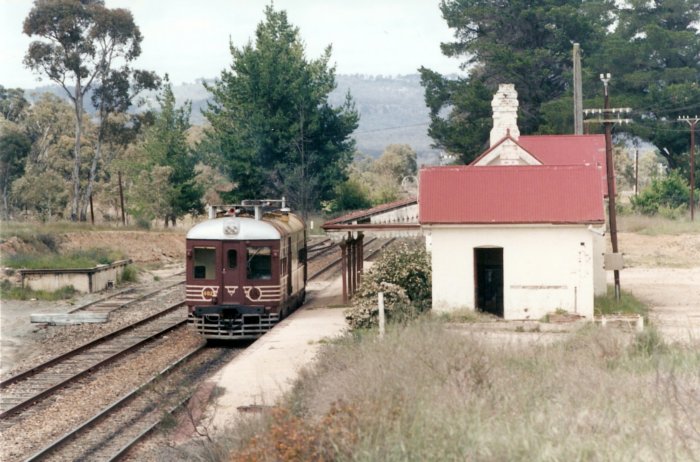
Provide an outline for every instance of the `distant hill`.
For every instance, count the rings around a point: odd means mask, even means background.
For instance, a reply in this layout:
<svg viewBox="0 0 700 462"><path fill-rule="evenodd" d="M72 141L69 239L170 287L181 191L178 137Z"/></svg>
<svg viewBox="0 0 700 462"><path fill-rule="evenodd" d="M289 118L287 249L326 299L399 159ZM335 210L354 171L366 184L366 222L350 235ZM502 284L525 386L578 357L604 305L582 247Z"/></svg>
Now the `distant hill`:
<svg viewBox="0 0 700 462"><path fill-rule="evenodd" d="M434 164L438 162L438 151L430 147L432 141L428 136L429 113L424 101L424 95L418 74L399 76L337 75L337 88L329 96L330 103L335 106L343 104L346 93L350 91L360 115L359 127L353 135L356 140L358 150L374 157L379 156L387 145L398 143L410 145L418 154L418 164ZM206 123L200 111L205 108L209 95L203 85L204 80L172 86L177 102L192 101L191 123L196 126ZM29 99L35 99L32 94L47 92L53 93L60 97L65 97L65 93L57 86L45 86L26 91ZM155 95L148 93L145 97L147 106L156 107ZM85 98L87 111L92 112L92 107L86 103L90 101L89 96ZM213 82L212 78L205 82Z"/></svg>

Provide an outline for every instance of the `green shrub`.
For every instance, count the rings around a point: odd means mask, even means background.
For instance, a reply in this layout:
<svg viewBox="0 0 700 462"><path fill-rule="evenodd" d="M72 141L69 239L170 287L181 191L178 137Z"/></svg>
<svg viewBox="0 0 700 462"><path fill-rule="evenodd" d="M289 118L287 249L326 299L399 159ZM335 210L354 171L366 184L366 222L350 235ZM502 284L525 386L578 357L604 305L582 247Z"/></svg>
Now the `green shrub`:
<svg viewBox="0 0 700 462"><path fill-rule="evenodd" d="M637 196L631 198L632 205L634 210L646 215L654 215L659 214L662 209L666 209L664 213L669 213L674 214L685 208L689 199L689 187L686 181L682 178L678 172L672 171L669 175L661 179L654 179L649 187L644 190Z"/></svg>
<svg viewBox="0 0 700 462"><path fill-rule="evenodd" d="M404 243L386 250L369 271L363 281L370 283L388 282L403 288L412 303L429 303L431 298L431 274L430 257L423 244L418 241L414 244Z"/></svg>
<svg viewBox="0 0 700 462"><path fill-rule="evenodd" d="M402 322L415 317L422 312L430 308L431 294L431 273L429 256L422 245L411 245L407 243L403 243L386 251L382 256L364 276L361 285L353 297L352 303L353 307L346 312L346 318L352 329L376 326L378 322L378 293L383 291L387 321Z"/></svg>
<svg viewBox="0 0 700 462"><path fill-rule="evenodd" d="M390 321L396 321L410 318L415 311L404 289L398 285L385 282L377 283L373 279L367 283L363 282L360 288L353 298L353 307L345 312L345 318L349 325L353 329L370 328L378 325L379 310L378 305L378 296L379 292L384 292L384 302L386 319Z"/></svg>

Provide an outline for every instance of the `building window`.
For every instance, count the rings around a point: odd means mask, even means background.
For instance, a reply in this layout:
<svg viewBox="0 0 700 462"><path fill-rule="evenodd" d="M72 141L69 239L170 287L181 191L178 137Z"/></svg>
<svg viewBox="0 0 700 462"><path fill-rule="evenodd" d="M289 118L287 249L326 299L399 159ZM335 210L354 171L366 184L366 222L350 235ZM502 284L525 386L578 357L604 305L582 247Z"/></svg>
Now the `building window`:
<svg viewBox="0 0 700 462"><path fill-rule="evenodd" d="M271 247L247 247L247 279L271 279L272 275L272 262Z"/></svg>
<svg viewBox="0 0 700 462"><path fill-rule="evenodd" d="M209 248L195 247L194 250L193 275L194 279L201 279L210 280L215 279L216 259L216 252L215 248Z"/></svg>

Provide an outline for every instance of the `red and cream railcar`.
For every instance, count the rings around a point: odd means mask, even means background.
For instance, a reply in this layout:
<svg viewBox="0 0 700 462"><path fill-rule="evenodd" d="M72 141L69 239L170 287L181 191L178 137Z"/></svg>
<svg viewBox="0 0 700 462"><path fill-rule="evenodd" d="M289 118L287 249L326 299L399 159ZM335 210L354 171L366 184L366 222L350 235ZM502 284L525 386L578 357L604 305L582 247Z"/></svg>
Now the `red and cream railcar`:
<svg viewBox="0 0 700 462"><path fill-rule="evenodd" d="M307 276L305 227L302 220L285 208L271 209L269 205L278 201L244 201L242 205L226 206L227 212L217 218L212 218L193 227L187 234L186 253L186 301L189 313L188 320L207 339L238 339L259 337L273 327L275 323L303 303Z"/></svg>

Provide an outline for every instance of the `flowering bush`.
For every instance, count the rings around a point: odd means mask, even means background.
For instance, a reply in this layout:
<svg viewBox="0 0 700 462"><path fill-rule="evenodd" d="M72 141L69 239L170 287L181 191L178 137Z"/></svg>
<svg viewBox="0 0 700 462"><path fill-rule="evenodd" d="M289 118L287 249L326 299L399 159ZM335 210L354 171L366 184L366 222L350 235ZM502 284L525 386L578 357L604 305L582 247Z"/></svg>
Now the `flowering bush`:
<svg viewBox="0 0 700 462"><path fill-rule="evenodd" d="M388 250L383 255L363 277L361 285L353 297L352 302L353 307L346 311L346 319L352 329L372 327L378 325L378 292L384 292L384 302L387 320L400 321L412 318L421 312L430 308L431 288L431 274L429 256L422 245L411 245L404 243L396 247Z"/></svg>

